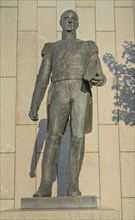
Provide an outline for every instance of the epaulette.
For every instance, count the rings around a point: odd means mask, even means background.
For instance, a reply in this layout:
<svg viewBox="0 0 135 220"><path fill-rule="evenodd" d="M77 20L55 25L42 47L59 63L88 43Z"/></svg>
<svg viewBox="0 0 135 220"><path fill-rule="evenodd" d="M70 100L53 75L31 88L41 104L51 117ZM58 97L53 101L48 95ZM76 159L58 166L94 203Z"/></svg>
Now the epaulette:
<svg viewBox="0 0 135 220"><path fill-rule="evenodd" d="M42 57L46 54L44 53L49 53L50 49L50 45L53 43L46 43L41 51L41 55Z"/></svg>
<svg viewBox="0 0 135 220"><path fill-rule="evenodd" d="M99 51L97 46L95 42L93 41L88 41L89 47L90 47L90 51L93 53L98 53Z"/></svg>

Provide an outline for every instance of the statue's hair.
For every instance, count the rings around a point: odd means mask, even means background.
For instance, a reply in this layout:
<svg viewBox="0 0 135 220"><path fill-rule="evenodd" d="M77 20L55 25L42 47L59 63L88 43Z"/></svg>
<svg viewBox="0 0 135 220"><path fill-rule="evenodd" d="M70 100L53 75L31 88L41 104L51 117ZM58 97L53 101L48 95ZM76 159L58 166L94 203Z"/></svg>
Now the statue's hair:
<svg viewBox="0 0 135 220"><path fill-rule="evenodd" d="M77 20L79 20L78 16L76 12L72 10L66 10L68 11L64 11L61 16L60 19L60 23L62 21L62 17L67 13L71 13L70 12L74 13L77 18Z"/></svg>

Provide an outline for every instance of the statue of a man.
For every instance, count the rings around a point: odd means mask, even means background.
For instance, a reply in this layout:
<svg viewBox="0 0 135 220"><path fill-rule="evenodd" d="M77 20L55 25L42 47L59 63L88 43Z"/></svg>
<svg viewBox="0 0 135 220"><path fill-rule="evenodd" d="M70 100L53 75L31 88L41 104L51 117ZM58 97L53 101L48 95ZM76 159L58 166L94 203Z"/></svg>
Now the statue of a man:
<svg viewBox="0 0 135 220"><path fill-rule="evenodd" d="M69 10L61 14L60 24L63 30L62 35L62 40L45 44L42 50L42 61L35 85L29 116L34 121L38 120L38 111L50 79L51 77L51 83L48 94L47 106L48 118L47 116L48 124L48 135L42 161L42 172L41 183L37 192L32 196L37 197L50 197L52 193L53 175L58 162L62 136L65 130L67 123L70 117L70 130L71 132L69 157L67 193L68 196L80 196L81 194L79 187L79 176L83 161L84 156L85 134L91 132L92 128L92 98L91 87L92 85L101 86L105 83L106 79L103 73L98 56L98 49L96 45L93 41L83 41L76 38L76 30L78 26L78 16L75 11Z"/></svg>

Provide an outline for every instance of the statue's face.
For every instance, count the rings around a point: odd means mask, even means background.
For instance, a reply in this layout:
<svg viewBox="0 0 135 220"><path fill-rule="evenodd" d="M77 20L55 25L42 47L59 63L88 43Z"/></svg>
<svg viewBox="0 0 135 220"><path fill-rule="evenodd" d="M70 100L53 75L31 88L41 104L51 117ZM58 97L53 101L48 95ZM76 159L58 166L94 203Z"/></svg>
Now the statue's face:
<svg viewBox="0 0 135 220"><path fill-rule="evenodd" d="M61 17L60 24L63 30L65 31L72 32L70 31L75 31L77 29L78 25L78 18L77 14L73 11L69 10L69 11L64 12Z"/></svg>

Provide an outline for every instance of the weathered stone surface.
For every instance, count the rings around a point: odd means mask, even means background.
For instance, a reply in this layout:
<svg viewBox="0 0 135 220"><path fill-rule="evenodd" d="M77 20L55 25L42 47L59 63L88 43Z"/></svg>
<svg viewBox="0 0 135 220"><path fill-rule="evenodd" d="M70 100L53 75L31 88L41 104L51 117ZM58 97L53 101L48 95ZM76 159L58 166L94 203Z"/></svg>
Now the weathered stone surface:
<svg viewBox="0 0 135 220"><path fill-rule="evenodd" d="M69 209L82 208L95 208L97 207L97 203L96 196L78 196L76 197L46 197L28 198L22 198L21 201L21 208L24 209L60 209L71 208Z"/></svg>
<svg viewBox="0 0 135 220"><path fill-rule="evenodd" d="M32 124L34 123L29 120L28 114L30 106L31 98L35 80L36 76L36 48L37 36L35 32L19 32L18 37L18 62L17 67L18 71L17 80L17 103L16 116L16 120L17 124Z"/></svg>
<svg viewBox="0 0 135 220"><path fill-rule="evenodd" d="M126 151L130 152L131 151L135 151L135 127L131 126L133 127L128 126L123 123L120 123L119 127L120 129L120 150L122 151Z"/></svg>
<svg viewBox="0 0 135 220"><path fill-rule="evenodd" d="M88 1L90 0L79 0L77 1L76 2L76 7L94 7L95 3L95 1L93 0Z"/></svg>
<svg viewBox="0 0 135 220"><path fill-rule="evenodd" d="M107 78L107 82L103 87L98 90L98 114L99 124L114 124L113 119L112 121L113 113L112 115L113 110L116 110L116 108L114 104L115 100L114 98L115 94L114 90L112 90L113 80L114 82L114 77L112 73L109 69L105 63L105 58L103 61L103 56L107 53L111 53L114 57L115 55L115 36L114 32L97 32L96 36L97 40L97 44L99 48L100 54L99 52L100 61L101 59L101 64L103 69L103 73L105 74ZM105 104L105 107L102 106L104 106ZM110 43L111 41L111 45ZM106 101L106 104L105 103Z"/></svg>
<svg viewBox="0 0 135 220"><path fill-rule="evenodd" d="M96 1L96 30L99 31L114 31L114 2L111 0L109 1L104 0L100 1Z"/></svg>
<svg viewBox="0 0 135 220"><path fill-rule="evenodd" d="M50 0L52 1L48 0L44 1L45 0L38 0L38 7L56 7L56 0ZM50 10L51 9L47 10L50 11Z"/></svg>
<svg viewBox="0 0 135 220"><path fill-rule="evenodd" d="M17 0L1 0L0 2L0 6L3 7L17 7Z"/></svg>
<svg viewBox="0 0 135 220"><path fill-rule="evenodd" d="M40 67L41 61L41 51L45 43L52 42L56 41L56 8L49 8L49 11L48 8L38 8L38 49L37 53L38 57L38 68ZM44 22L48 20L49 17L49 22Z"/></svg>
<svg viewBox="0 0 135 220"><path fill-rule="evenodd" d="M97 195L95 196L99 197L99 168L98 153L86 153L85 155L83 164L80 176L80 189L82 193L82 195Z"/></svg>
<svg viewBox="0 0 135 220"><path fill-rule="evenodd" d="M135 198L123 198L122 200L122 204L123 216L123 220L128 220L126 219L130 220L134 220L135 218Z"/></svg>
<svg viewBox="0 0 135 220"><path fill-rule="evenodd" d="M100 151L100 179L101 199L101 206L107 207L108 206L112 208L120 210L121 209L120 188L120 176L119 169L120 171L119 151L118 132L118 126L114 125L100 125L99 130Z"/></svg>
<svg viewBox="0 0 135 220"><path fill-rule="evenodd" d="M1 163L0 166L1 164L0 181L0 198L3 199L13 199L14 197L14 154L10 153L12 154L8 153L10 154L2 154L0 155L1 159Z"/></svg>
<svg viewBox="0 0 135 220"><path fill-rule="evenodd" d="M28 197L32 196L35 191L35 180L34 178L30 178L29 174L32 161L32 157L33 151L35 145L36 127L35 125L19 125L17 126L16 127L16 167L15 186L16 186L15 191L15 208L20 208L20 199L23 197Z"/></svg>
<svg viewBox="0 0 135 220"><path fill-rule="evenodd" d="M125 197L135 197L135 153L128 153L125 152L121 153L121 175L122 191L122 196Z"/></svg>
<svg viewBox="0 0 135 220"><path fill-rule="evenodd" d="M9 210L10 209L14 209L14 200L12 199L1 199L0 202L0 211Z"/></svg>
<svg viewBox="0 0 135 220"><path fill-rule="evenodd" d="M23 30L36 30L37 26L36 22L37 20L37 1L24 0L22 1L17 2L19 3L18 18L18 29L22 31Z"/></svg>
<svg viewBox="0 0 135 220"><path fill-rule="evenodd" d="M1 8L0 21L0 27L1 25L0 32L1 32L0 35L1 39L0 42L1 50L0 54L1 66L1 76L4 77L11 77L16 76L16 50L17 32L17 8Z"/></svg>
<svg viewBox="0 0 135 220"><path fill-rule="evenodd" d="M1 133L0 137L1 147L0 152L3 153L10 152L14 152L15 150L15 119L16 95L16 79L14 78L1 78L1 101L0 99L1 107ZM9 109L10 107L10 111Z"/></svg>
<svg viewBox="0 0 135 220"><path fill-rule="evenodd" d="M133 4L132 0L115 0L115 7L131 7ZM135 0L133 0L133 1L134 1Z"/></svg>
<svg viewBox="0 0 135 220"><path fill-rule="evenodd" d="M76 11L79 17L79 26L77 32L78 39L79 38L85 40L95 40L95 12L94 8L77 8ZM87 19L87 22L84 26L84 24L86 21Z"/></svg>
<svg viewBox="0 0 135 220"><path fill-rule="evenodd" d="M52 210L41 210L43 211L35 210L23 210L25 211L19 210L12 210L6 211L1 213L1 219L4 220L32 220L56 220L56 219L63 220L85 220L94 220L92 219L101 220L119 220L119 211L117 210L109 209L105 209L101 208L103 209L86 209L66 210L54 210L52 213Z"/></svg>
<svg viewBox="0 0 135 220"><path fill-rule="evenodd" d="M134 43L134 26L133 9L131 8L116 8L115 11L116 29L116 43L117 61L118 61L124 64L125 64L125 60L122 58L123 48L122 46L124 41L133 41Z"/></svg>

